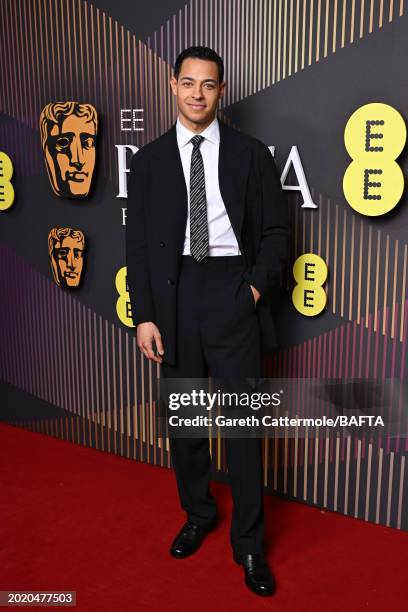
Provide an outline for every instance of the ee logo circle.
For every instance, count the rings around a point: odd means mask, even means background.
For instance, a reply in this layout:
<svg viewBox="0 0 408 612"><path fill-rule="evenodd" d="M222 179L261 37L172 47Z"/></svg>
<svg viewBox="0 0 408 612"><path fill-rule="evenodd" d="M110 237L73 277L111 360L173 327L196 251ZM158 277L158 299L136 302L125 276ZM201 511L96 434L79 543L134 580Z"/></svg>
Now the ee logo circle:
<svg viewBox="0 0 408 612"><path fill-rule="evenodd" d="M0 151L0 211L9 209L14 201L14 189L11 180L13 173L13 166L10 157L5 153Z"/></svg>
<svg viewBox="0 0 408 612"><path fill-rule="evenodd" d="M315 316L321 313L325 307L327 302L327 296L323 286L327 278L328 270L326 262L319 256L313 253L306 253L297 258L293 267L293 274L297 284L292 293L292 300L295 307L301 314L308 316Z"/></svg>
<svg viewBox="0 0 408 612"><path fill-rule="evenodd" d="M116 303L116 309L119 320L125 325L129 327L134 327L132 318L131 307L127 283L127 268L124 266L118 270L115 279L115 284L116 290L119 296Z"/></svg>
<svg viewBox="0 0 408 612"><path fill-rule="evenodd" d="M402 151L405 145L407 133L404 119L396 109L386 104L380 103L370 103L359 108L350 117L346 125L344 136L344 140L347 151L353 161L348 167L343 177L343 190L346 200L355 211L367 216L378 216L387 213L393 209L401 198L404 188L404 178L401 168L395 161Z"/></svg>

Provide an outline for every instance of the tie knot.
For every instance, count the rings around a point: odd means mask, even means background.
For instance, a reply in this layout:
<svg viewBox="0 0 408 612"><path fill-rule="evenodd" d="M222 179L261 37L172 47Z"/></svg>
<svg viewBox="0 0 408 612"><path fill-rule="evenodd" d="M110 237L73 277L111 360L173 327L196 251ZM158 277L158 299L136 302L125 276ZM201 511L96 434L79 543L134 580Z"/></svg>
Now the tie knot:
<svg viewBox="0 0 408 612"><path fill-rule="evenodd" d="M199 147L201 143L204 139L204 137L200 135L195 135L195 136L190 139L190 140L195 148Z"/></svg>

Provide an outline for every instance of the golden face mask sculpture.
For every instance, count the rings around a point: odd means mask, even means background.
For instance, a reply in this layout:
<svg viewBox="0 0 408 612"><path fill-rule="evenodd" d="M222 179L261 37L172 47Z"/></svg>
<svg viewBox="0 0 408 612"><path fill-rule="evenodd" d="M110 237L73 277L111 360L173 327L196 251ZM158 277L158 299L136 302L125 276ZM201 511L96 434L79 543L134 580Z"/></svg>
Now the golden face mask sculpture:
<svg viewBox="0 0 408 612"><path fill-rule="evenodd" d="M71 101L50 103L43 108L40 117L40 127L41 143L49 179L54 193L60 197L83 198L87 196L90 190L95 164L96 153L95 148L98 122L96 109L90 104L83 104Z"/></svg>
<svg viewBox="0 0 408 612"><path fill-rule="evenodd" d="M85 238L82 231L69 228L56 227L49 232L48 239L48 249L54 280L59 287L73 288L79 286L83 269L83 258L85 246Z"/></svg>

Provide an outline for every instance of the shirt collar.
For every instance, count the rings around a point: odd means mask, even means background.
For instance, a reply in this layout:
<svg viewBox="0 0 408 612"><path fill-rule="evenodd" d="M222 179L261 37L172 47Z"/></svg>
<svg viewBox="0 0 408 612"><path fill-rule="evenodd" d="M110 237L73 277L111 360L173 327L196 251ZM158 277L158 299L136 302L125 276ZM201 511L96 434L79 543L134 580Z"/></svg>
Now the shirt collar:
<svg viewBox="0 0 408 612"><path fill-rule="evenodd" d="M213 121L200 133L204 138L215 144L218 144L220 139L218 119L216 115ZM193 132L184 126L181 122L178 115L176 123L177 137L179 146L181 147L185 146L196 133Z"/></svg>

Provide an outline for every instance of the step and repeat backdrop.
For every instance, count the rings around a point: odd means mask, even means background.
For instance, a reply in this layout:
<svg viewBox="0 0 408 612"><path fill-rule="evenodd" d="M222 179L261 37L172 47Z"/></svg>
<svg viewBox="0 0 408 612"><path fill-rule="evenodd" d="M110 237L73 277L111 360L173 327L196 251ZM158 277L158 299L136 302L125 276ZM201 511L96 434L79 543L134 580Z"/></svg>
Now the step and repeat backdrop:
<svg viewBox="0 0 408 612"><path fill-rule="evenodd" d="M149 4L124 0L1 0L0 5L0 339L1 421L165 467L170 467L168 440L156 431L157 391L161 369L141 356L137 347L126 281L125 240L129 160L138 150L170 128L178 114L169 83L177 53L191 45L212 46L225 60L226 94L219 104L219 116L235 128L259 138L269 146L281 175L291 221L290 261L275 299L279 349L264 357L264 377L337 381L352 390L353 406L345 406L337 392L326 397L327 406L334 412L357 406L361 414L381 416L386 426L350 430L344 434L327 427L321 435L271 437L263 441L266 491L400 529L408 529L407 435L403 417L408 409L404 389L407 329L407 252L408 220L406 133L408 118L408 5L402 0L162 0ZM393 401L362 402L358 392L362 379L393 385ZM226 478L225 448L221 436L210 439L215 478Z"/></svg>

